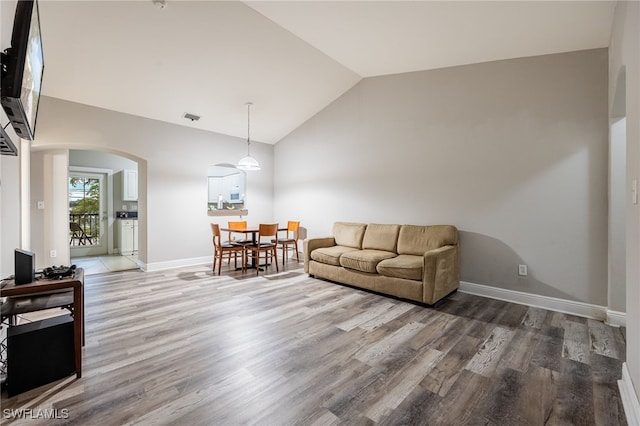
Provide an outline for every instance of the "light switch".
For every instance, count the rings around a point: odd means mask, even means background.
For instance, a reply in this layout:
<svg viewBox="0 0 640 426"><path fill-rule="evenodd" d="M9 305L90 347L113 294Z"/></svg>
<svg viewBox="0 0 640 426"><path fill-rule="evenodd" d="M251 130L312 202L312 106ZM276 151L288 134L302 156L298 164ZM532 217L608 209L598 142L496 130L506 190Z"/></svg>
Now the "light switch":
<svg viewBox="0 0 640 426"><path fill-rule="evenodd" d="M45 208L44 203L44 201L37 201L37 209L42 210Z"/></svg>

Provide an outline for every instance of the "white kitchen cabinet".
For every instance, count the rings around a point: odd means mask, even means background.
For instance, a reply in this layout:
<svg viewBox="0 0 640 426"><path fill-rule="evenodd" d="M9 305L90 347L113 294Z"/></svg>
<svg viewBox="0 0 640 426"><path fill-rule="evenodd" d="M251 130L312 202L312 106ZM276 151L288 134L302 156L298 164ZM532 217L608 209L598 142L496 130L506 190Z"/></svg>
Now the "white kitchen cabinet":
<svg viewBox="0 0 640 426"><path fill-rule="evenodd" d="M138 221L131 219L119 219L118 230L118 239L119 251L121 255L133 255L138 249Z"/></svg>
<svg viewBox="0 0 640 426"><path fill-rule="evenodd" d="M123 191L123 201L138 201L138 174L136 170L128 170L124 169L122 173Z"/></svg>
<svg viewBox="0 0 640 426"><path fill-rule="evenodd" d="M134 253L137 252L138 252L138 220L134 220L133 229L133 249Z"/></svg>

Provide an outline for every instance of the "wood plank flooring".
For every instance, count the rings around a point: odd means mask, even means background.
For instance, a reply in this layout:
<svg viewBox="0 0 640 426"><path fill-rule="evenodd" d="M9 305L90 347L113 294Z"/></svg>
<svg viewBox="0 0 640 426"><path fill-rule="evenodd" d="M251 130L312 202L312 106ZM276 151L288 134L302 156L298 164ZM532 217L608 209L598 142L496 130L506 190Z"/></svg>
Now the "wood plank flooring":
<svg viewBox="0 0 640 426"><path fill-rule="evenodd" d="M1 424L148 425L332 425L336 424L433 425L626 425L617 385L625 355L625 330L587 319L460 293L456 293L431 308L308 277L294 261L279 273L254 274L228 271L220 276L212 275L209 265L150 273L127 271L86 277L86 340L83 378L70 377L8 399L3 390Z"/></svg>

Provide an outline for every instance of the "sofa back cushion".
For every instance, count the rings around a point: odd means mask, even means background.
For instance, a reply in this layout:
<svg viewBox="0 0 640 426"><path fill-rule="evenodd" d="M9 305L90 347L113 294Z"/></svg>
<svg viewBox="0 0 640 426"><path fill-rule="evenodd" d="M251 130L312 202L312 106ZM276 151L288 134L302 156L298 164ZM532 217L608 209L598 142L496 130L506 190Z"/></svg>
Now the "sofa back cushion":
<svg viewBox="0 0 640 426"><path fill-rule="evenodd" d="M368 224L364 236L362 244L363 249L381 250L396 253L398 237L400 229L400 225L386 224Z"/></svg>
<svg viewBox="0 0 640 426"><path fill-rule="evenodd" d="M333 235L336 245L361 249L363 238L367 224L346 222L335 222L333 226Z"/></svg>
<svg viewBox="0 0 640 426"><path fill-rule="evenodd" d="M447 225L421 226L410 225L403 225L399 232L397 253L400 254L421 255L426 251L438 248L447 245L457 245L458 241L458 232L455 226Z"/></svg>

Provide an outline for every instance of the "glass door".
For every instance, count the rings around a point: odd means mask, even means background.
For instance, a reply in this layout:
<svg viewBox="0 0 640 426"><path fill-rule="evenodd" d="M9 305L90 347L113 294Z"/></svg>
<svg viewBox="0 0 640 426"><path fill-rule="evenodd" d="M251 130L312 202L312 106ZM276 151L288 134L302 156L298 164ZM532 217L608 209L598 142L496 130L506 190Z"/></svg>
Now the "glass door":
<svg viewBox="0 0 640 426"><path fill-rule="evenodd" d="M107 216L105 198L105 189L106 175L97 173L74 172L70 171L68 184L69 214L69 242L71 250L71 257L103 255L107 253L107 246L105 224Z"/></svg>

